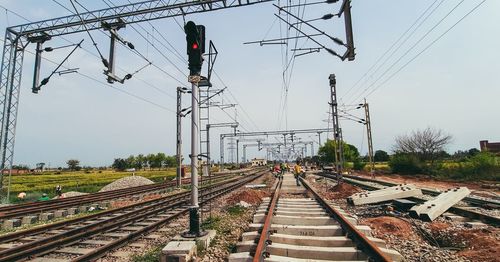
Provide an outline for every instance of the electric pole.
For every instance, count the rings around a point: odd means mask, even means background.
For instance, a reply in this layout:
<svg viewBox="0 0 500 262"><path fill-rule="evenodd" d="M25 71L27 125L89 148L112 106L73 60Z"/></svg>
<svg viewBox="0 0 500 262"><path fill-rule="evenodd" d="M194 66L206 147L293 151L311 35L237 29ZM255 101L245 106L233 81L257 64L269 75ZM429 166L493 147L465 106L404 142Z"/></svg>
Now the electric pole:
<svg viewBox="0 0 500 262"><path fill-rule="evenodd" d="M332 116L333 130L335 145L335 168L337 173L337 177L339 181L341 180L343 167L343 156L342 158L343 150L343 142L342 140L338 117L337 101L336 84L336 78L334 73L329 76L329 80L331 91L331 101L330 103L332 111Z"/></svg>
<svg viewBox="0 0 500 262"><path fill-rule="evenodd" d="M372 136L371 123L369 110L369 106L365 98L364 102L365 116L365 123L367 131L368 149L370 165L370 173L373 178L374 176L374 160L373 149Z"/></svg>

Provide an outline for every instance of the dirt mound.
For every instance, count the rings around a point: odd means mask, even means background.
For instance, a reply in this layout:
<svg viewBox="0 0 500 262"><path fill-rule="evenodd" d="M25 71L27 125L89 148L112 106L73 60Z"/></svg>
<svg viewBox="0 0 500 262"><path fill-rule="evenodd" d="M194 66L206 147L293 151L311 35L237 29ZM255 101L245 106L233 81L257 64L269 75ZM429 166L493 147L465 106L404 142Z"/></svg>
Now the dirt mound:
<svg viewBox="0 0 500 262"><path fill-rule="evenodd" d="M154 184L154 182L146 178L139 176L128 176L130 177L125 177L117 180L103 187L99 192L102 192L127 188L145 185Z"/></svg>
<svg viewBox="0 0 500 262"><path fill-rule="evenodd" d="M360 188L346 183L341 183L331 187L325 192L327 199L343 199L348 197L354 194L362 191Z"/></svg>
<svg viewBox="0 0 500 262"><path fill-rule="evenodd" d="M228 204L233 205L240 202L241 201L254 205L259 204L262 202L262 198L269 196L269 193L260 190L250 189L246 189L236 194L231 195L226 201Z"/></svg>
<svg viewBox="0 0 500 262"><path fill-rule="evenodd" d="M385 216L381 216L383 217L367 218L362 220L362 223L369 225L373 229L373 233L375 237L384 237L384 235L389 235L403 237L408 237L413 234L413 230L411 224L406 221L393 217Z"/></svg>
<svg viewBox="0 0 500 262"><path fill-rule="evenodd" d="M454 226L444 223L434 222L427 226L429 228L433 238L436 239L441 246L458 248L463 249L457 253L473 261L498 261L498 257L500 257L500 230L493 228L465 228L461 226Z"/></svg>

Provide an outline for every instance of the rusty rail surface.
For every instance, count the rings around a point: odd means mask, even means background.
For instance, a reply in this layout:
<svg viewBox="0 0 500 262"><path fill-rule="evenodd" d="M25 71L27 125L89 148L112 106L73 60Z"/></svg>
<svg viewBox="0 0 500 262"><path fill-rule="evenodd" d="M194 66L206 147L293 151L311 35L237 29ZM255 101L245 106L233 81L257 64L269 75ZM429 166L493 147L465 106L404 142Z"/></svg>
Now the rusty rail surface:
<svg viewBox="0 0 500 262"><path fill-rule="evenodd" d="M347 234L347 236L353 240L360 248L366 254L375 261L392 261L392 259L382 252L378 246L371 241L362 233L328 202L321 197L317 191L304 179L301 177L299 178L306 189L308 189L320 203L339 223L342 228Z"/></svg>
<svg viewBox="0 0 500 262"><path fill-rule="evenodd" d="M121 246L134 239L154 230L188 211L186 206L189 202L190 196L189 192L182 192L163 198L161 202L152 204L112 218L76 228L67 231L59 234L23 244L0 252L0 261L13 261L41 255L48 253L60 247L75 243L82 239L97 235L108 230L116 229L120 227L159 213L175 208L182 208L181 210L172 215L132 233L125 237L121 238L101 247L96 248L91 252L76 258L75 261L91 261L101 257L111 250ZM209 198L201 202L203 204L244 184L250 182L268 172L266 171L258 171L243 179L231 178L231 184L226 181L213 185L202 188L202 191L208 191ZM68 221L62 221L59 226L60 227L96 217L92 215ZM103 212L95 215L108 214L111 212L120 212L122 208ZM29 234L33 232L40 232L40 227L22 232ZM131 205L135 207L157 200L157 199Z"/></svg>
<svg viewBox="0 0 500 262"><path fill-rule="evenodd" d="M271 200L269 204L267 214L263 226L257 246L255 252L253 259L253 262L258 262L262 261L265 255L264 253L267 245L270 231L271 227L272 219L274 212L279 196L283 179L281 177L276 184L275 192L274 190Z"/></svg>
<svg viewBox="0 0 500 262"><path fill-rule="evenodd" d="M39 213L83 204L89 204L95 202L103 201L144 193L166 189L170 189L176 186L175 181L164 183L140 186L109 191L92 193L87 195L77 196L40 202L34 202L9 206L0 208L0 220L18 217L29 214ZM224 179L235 175L232 174L215 175L215 179ZM190 184L190 178L186 178L182 180L184 184Z"/></svg>

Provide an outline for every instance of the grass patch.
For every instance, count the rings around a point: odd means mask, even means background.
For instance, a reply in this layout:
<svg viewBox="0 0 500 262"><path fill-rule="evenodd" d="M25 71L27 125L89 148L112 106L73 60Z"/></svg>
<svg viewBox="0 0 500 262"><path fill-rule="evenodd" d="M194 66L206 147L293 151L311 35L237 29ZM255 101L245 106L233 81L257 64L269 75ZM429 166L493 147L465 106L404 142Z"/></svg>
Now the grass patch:
<svg viewBox="0 0 500 262"><path fill-rule="evenodd" d="M201 227L203 230L216 230L221 227L220 226L221 218L218 216L212 216L205 219L202 224Z"/></svg>
<svg viewBox="0 0 500 262"><path fill-rule="evenodd" d="M131 261L136 262L155 262L160 261L161 250L163 247L163 245L159 245L155 247L151 249L150 249L144 253L139 255L134 255L131 257Z"/></svg>
<svg viewBox="0 0 500 262"><path fill-rule="evenodd" d="M235 205L228 208L227 207L227 211L230 215L237 216L241 215L246 212L246 208L242 206L238 205Z"/></svg>
<svg viewBox="0 0 500 262"><path fill-rule="evenodd" d="M46 193L50 196L54 196L56 186L61 184L63 192L74 191L89 193L96 192L106 185L118 179L132 175L132 172L121 172L110 170L104 171L95 171L88 173L84 171L66 172L54 172L56 173L47 172L34 174L12 175L11 180L11 200L14 201L19 192L27 192L30 199L37 200L36 196L42 193ZM175 169L171 168L170 169L158 171L156 170L136 171L135 175L147 178L155 182L159 182L172 179L175 175ZM4 176L4 185L7 186L8 182L8 176ZM34 196L30 197L31 193Z"/></svg>

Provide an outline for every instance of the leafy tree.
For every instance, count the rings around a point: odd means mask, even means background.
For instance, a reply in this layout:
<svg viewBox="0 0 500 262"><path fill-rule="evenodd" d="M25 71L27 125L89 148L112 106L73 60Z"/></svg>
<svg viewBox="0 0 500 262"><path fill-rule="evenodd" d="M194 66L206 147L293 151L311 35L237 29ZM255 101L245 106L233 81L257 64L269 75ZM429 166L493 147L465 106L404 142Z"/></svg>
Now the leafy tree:
<svg viewBox="0 0 500 262"><path fill-rule="evenodd" d="M416 157L420 160L425 161L430 161L432 164L437 157L439 152L443 151L446 146L452 141L452 136L439 129L427 128L426 129L413 131L412 133L396 137L396 143L393 148L393 151L397 154L410 154Z"/></svg>
<svg viewBox="0 0 500 262"><path fill-rule="evenodd" d="M164 166L169 167L176 167L177 165L177 161L176 156L166 156L166 158L164 160Z"/></svg>
<svg viewBox="0 0 500 262"><path fill-rule="evenodd" d="M29 166L21 164L19 165L14 165L13 164L12 169L17 170L28 170L30 169Z"/></svg>
<svg viewBox="0 0 500 262"><path fill-rule="evenodd" d="M138 169L145 168L147 164L147 162L146 158L143 154L139 154L136 158L135 164L135 168Z"/></svg>
<svg viewBox="0 0 500 262"><path fill-rule="evenodd" d="M80 165L79 167L80 161L75 159L71 159L66 162L66 163L69 169L72 170L77 170L81 169Z"/></svg>
<svg viewBox="0 0 500 262"><path fill-rule="evenodd" d="M324 145L319 148L318 154L322 163L333 163L335 160L335 143L337 143L333 140L327 140L327 141ZM358 149L354 146L343 142L343 150L344 160L353 162L357 160L358 159L360 155Z"/></svg>
<svg viewBox="0 0 500 262"><path fill-rule="evenodd" d="M126 160L126 168L131 168L135 167L136 163L136 158L132 155L130 155Z"/></svg>
<svg viewBox="0 0 500 262"><path fill-rule="evenodd" d="M111 167L120 171L127 169L127 161L124 159L120 158L116 158L113 163Z"/></svg>
<svg viewBox="0 0 500 262"><path fill-rule="evenodd" d="M374 154L374 161L377 162L384 162L389 161L390 158L388 153L386 151L382 150L376 150Z"/></svg>

